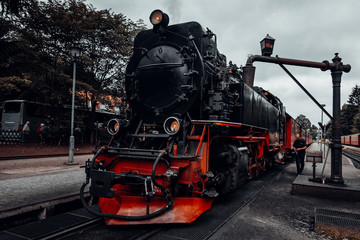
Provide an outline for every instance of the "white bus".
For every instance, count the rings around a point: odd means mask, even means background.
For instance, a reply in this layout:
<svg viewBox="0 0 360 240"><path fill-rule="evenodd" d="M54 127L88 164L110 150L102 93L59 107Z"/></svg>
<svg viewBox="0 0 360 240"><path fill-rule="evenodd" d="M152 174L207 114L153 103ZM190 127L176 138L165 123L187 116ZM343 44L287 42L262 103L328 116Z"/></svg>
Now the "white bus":
<svg viewBox="0 0 360 240"><path fill-rule="evenodd" d="M2 122L2 130L7 131L11 130L12 131L21 130L26 122L30 120L31 131L36 131L36 128L43 122L46 109L46 105L30 101L22 100L7 100L4 105L3 110L1 124Z"/></svg>
<svg viewBox="0 0 360 240"><path fill-rule="evenodd" d="M70 127L71 107L69 106L62 107L60 106L54 107L48 104L47 104L24 100L6 100L3 109L1 122L2 126L0 138L4 139L9 138L22 138L20 133L27 121L30 121L30 131L31 135L36 135L38 127L43 123L48 124L47 120L52 118L52 125L50 127L55 131L54 134L61 135L70 135ZM87 126L88 132L90 127L89 125L89 116L90 110L83 109L75 107L76 113L75 124L84 130ZM101 110L95 110L95 121L102 123L116 117L121 117L117 113Z"/></svg>

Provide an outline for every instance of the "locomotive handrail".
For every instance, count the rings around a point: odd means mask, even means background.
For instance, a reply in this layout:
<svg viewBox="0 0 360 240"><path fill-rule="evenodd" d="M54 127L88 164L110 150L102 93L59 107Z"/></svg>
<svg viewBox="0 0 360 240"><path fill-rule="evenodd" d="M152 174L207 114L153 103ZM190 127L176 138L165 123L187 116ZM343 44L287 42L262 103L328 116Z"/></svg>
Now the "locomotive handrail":
<svg viewBox="0 0 360 240"><path fill-rule="evenodd" d="M149 68L166 67L181 67L185 65L182 63L157 63L155 64L150 64L142 66L137 67L137 69L145 69Z"/></svg>
<svg viewBox="0 0 360 240"><path fill-rule="evenodd" d="M127 158L134 159L142 159L155 160L158 155L158 154L162 152L162 150L143 149L125 148L108 148L107 153L110 154Z"/></svg>
<svg viewBox="0 0 360 240"><path fill-rule="evenodd" d="M147 137L162 138L167 138L171 135L167 134L130 134L131 137Z"/></svg>
<svg viewBox="0 0 360 240"><path fill-rule="evenodd" d="M243 123L231 122L227 121L211 120L191 120L191 123L194 124L206 124L208 125L213 124L226 126L237 127L256 127L257 129L264 130L269 130L266 128L260 127L258 126L245 124Z"/></svg>
<svg viewBox="0 0 360 240"><path fill-rule="evenodd" d="M126 151L139 152L146 152L159 153L163 151L163 150L146 149L142 149L130 148L122 148L108 147L108 150Z"/></svg>

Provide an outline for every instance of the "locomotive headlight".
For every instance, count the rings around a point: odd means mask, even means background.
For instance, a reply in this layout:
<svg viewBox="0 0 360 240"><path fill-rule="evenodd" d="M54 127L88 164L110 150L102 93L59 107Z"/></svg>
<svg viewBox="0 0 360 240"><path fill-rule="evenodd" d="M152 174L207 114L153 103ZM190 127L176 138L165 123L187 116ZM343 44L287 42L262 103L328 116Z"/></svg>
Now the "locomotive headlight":
<svg viewBox="0 0 360 240"><path fill-rule="evenodd" d="M153 25L154 26L153 29L155 31L159 29L161 27L159 26L166 27L169 23L169 19L168 15L164 13L160 10L155 10L151 13L150 17L150 21Z"/></svg>
<svg viewBox="0 0 360 240"><path fill-rule="evenodd" d="M166 119L164 123L164 130L167 134L172 135L176 134L180 129L181 123L181 122L178 118L174 117L170 117Z"/></svg>
<svg viewBox="0 0 360 240"><path fill-rule="evenodd" d="M107 127L108 133L112 135L116 135L119 132L120 128L120 123L119 119L112 119L108 122Z"/></svg>
<svg viewBox="0 0 360 240"><path fill-rule="evenodd" d="M154 10L150 16L150 20L153 25L156 25L160 23L163 18L163 14L162 11L158 10L155 10L155 12Z"/></svg>

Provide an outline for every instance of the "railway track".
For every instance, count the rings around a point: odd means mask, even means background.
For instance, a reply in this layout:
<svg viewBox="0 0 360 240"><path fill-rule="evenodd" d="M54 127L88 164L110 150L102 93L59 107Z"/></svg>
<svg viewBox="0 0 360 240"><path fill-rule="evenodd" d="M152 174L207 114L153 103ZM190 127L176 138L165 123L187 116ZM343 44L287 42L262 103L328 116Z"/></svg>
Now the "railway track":
<svg viewBox="0 0 360 240"><path fill-rule="evenodd" d="M342 154L349 158L353 161L354 165L356 168L360 169L360 153L357 153L353 151L344 150L343 149Z"/></svg>
<svg viewBox="0 0 360 240"><path fill-rule="evenodd" d="M36 239L47 240L58 239L63 238L67 236L69 236L73 233L91 227L101 224L103 221L103 219L99 217L95 218L91 218L79 224L76 224L72 226L70 226L66 228L60 229L57 231L52 232L39 238Z"/></svg>
<svg viewBox="0 0 360 240"><path fill-rule="evenodd" d="M201 216L195 222L188 224L156 225L122 226L106 226L102 218L95 217L83 209L79 209L72 212L65 213L36 222L6 230L0 233L0 239L92 239L129 239L133 240L158 239L182 239L186 240L201 239L208 239L234 216L244 208L257 199L260 194L274 181L279 178L282 170L286 166L280 166L272 171L271 171L257 179L253 180L242 186L232 195L220 201L215 201L212 208ZM11 238L16 236L21 238Z"/></svg>
<svg viewBox="0 0 360 240"><path fill-rule="evenodd" d="M109 239L129 239L134 240L157 239L164 239L203 240L208 239L212 236L234 216L247 206L256 200L269 185L271 184L281 176L282 171L286 166L282 165L257 179L251 181L242 186L233 194L223 199L215 201L211 209L199 217L195 222L187 224L155 225L123 226L107 226L104 224L96 226L94 228L79 232L62 239L101 239L105 236Z"/></svg>
<svg viewBox="0 0 360 240"><path fill-rule="evenodd" d="M85 209L78 209L73 211L60 214L56 216L47 218L41 221L37 221L16 227L4 230L5 231L0 232L0 239L41 239L45 240L52 239L59 239L70 235L78 231L103 223L103 218L93 216L87 213Z"/></svg>

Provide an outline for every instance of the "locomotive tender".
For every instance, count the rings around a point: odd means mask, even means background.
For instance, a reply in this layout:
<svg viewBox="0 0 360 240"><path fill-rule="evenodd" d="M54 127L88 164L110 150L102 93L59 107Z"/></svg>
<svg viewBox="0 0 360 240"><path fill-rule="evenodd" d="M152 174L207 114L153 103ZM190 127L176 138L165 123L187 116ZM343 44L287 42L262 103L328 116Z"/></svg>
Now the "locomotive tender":
<svg viewBox="0 0 360 240"><path fill-rule="evenodd" d="M87 180L81 188L81 195L84 206L90 211L106 219L106 223L112 225L162 223L190 223L211 207L214 198L231 192L247 180L270 168L276 162L284 162L285 141L291 149L291 129L286 130L286 125L292 126L281 101L268 91L244 83L242 70L232 63L227 64L225 56L218 52L216 37L209 29L204 29L197 21L168 26L169 20L168 16L160 10L154 10L149 18L154 28L140 32L134 41L134 51L126 70L126 94L132 110L127 119L113 119L108 122L108 130L112 137L111 142L100 149L86 167ZM94 197L99 197L100 213L87 206L83 198L84 187L91 181L90 192Z"/></svg>

